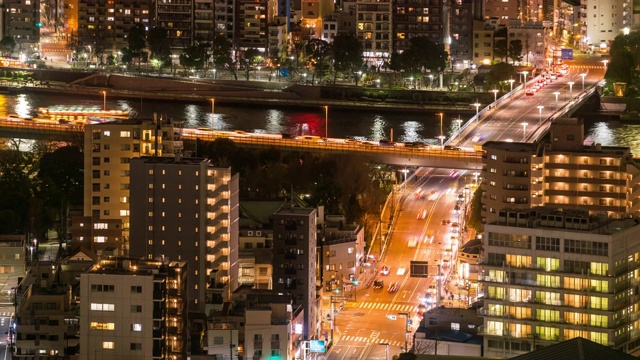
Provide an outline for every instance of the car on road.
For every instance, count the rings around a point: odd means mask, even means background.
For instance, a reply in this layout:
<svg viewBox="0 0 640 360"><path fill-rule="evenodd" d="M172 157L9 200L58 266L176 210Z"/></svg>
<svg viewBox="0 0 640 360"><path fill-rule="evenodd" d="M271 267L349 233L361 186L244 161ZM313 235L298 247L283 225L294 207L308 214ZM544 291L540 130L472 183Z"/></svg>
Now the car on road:
<svg viewBox="0 0 640 360"><path fill-rule="evenodd" d="M408 247L411 248L415 248L417 245L417 240L415 236L413 236L409 239L408 243Z"/></svg>
<svg viewBox="0 0 640 360"><path fill-rule="evenodd" d="M419 211L417 217L418 220L422 220L426 219L427 215L427 210L425 209L423 209Z"/></svg>
<svg viewBox="0 0 640 360"><path fill-rule="evenodd" d="M397 292L399 289L399 287L398 282L393 282L389 285L388 290L388 292L393 293L393 292Z"/></svg>
<svg viewBox="0 0 640 360"><path fill-rule="evenodd" d="M381 274L384 275L389 275L390 271L389 266L385 266L387 265L383 266L382 267L380 271Z"/></svg>
<svg viewBox="0 0 640 360"><path fill-rule="evenodd" d="M406 270L406 268L402 267L400 267L397 271L397 275L402 276L405 274Z"/></svg>
<svg viewBox="0 0 640 360"><path fill-rule="evenodd" d="M373 283L373 289L378 290L383 288L384 286L384 281L382 280L375 280Z"/></svg>
<svg viewBox="0 0 640 360"><path fill-rule="evenodd" d="M532 96L534 95L534 91L530 89L527 89L525 93L526 96Z"/></svg>

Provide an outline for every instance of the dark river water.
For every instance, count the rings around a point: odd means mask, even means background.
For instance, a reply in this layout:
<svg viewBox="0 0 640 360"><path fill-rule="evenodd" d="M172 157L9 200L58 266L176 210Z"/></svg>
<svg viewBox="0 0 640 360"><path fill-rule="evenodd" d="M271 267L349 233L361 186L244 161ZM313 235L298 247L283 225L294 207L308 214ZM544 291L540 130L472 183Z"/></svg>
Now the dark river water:
<svg viewBox="0 0 640 360"><path fill-rule="evenodd" d="M389 139L393 131L393 140L402 142L419 141L437 144L440 133L440 117L434 112L402 112L367 110L341 110L329 108L328 119L329 136L343 138L349 136L363 137L372 140ZM325 136L325 116L323 108L297 108L250 105L244 106L235 105L229 106L216 103L213 127L220 130L242 130L251 132L284 133ZM210 127L212 120L210 103L190 103L129 99L122 100L107 98L107 108L134 109L139 118L152 118L154 113L162 114L170 118L184 121L186 127ZM102 100L100 96L82 98L77 96L61 96L37 94L19 94L17 95L0 95L0 115L15 113L21 116L36 116L38 108L54 105L79 105L83 104L102 105ZM636 156L640 156L640 124L633 124L601 121L597 119L585 119L585 136L591 141L605 145L628 146ZM452 133L457 126L456 117L466 120L473 115L473 111L465 112L445 113L443 117L443 131L445 135Z"/></svg>

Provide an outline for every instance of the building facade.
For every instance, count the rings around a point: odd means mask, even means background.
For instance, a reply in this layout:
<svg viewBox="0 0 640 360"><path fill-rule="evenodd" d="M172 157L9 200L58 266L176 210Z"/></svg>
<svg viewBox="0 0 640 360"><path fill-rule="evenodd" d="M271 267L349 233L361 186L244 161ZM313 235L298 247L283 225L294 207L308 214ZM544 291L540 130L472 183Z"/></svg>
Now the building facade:
<svg viewBox="0 0 640 360"><path fill-rule="evenodd" d="M584 124L577 119L556 119L551 126L551 142L526 143L490 142L483 144L483 148L486 152L482 174L483 180L482 211L483 221L490 223L495 220L499 210L506 207L524 209L543 205L556 208L579 208L587 210L593 214L602 214L606 216L624 216L637 214L640 209L640 190L639 181L640 167L635 162L629 148L603 146L596 144L588 146L584 144Z"/></svg>
<svg viewBox="0 0 640 360"><path fill-rule="evenodd" d="M318 302L316 288L316 250L317 242L316 209L300 208L289 205L285 205L275 212L272 217L273 221L274 247L273 259L274 263L273 276L273 288L276 292L291 295L295 304L301 305L304 312L304 335L306 339L313 339L319 332L317 325L318 321L317 306Z"/></svg>
<svg viewBox="0 0 640 360"><path fill-rule="evenodd" d="M640 235L640 222L637 218L613 219L593 216L582 210L559 210L540 207L530 210L501 210L496 221L486 225L483 238L484 256L481 265L480 281L484 291L484 305L479 311L484 318L483 328L485 357L510 357L566 340L581 337L628 353L638 349L640 337L637 329L640 323L636 315L640 309L640 296L637 289L640 272L640 242L636 241Z"/></svg>
<svg viewBox="0 0 640 360"><path fill-rule="evenodd" d="M391 0L356 0L356 36L363 46L364 56L365 61L369 66L373 65L378 67L385 61L389 61L393 48L394 41L392 35L394 30L392 26L393 16L393 6ZM401 36L407 36L404 32Z"/></svg>
<svg viewBox="0 0 640 360"><path fill-rule="evenodd" d="M119 255L128 254L130 204L130 160L142 156L174 156L175 152L182 150L182 142L179 137L178 129L169 121L132 119L100 124L90 124L85 126L84 143L84 220L91 219L91 223L83 226L90 226L96 230L110 230L109 225L117 226L121 220L121 229L114 234L93 234L91 239L79 239L83 234L75 235L71 232L74 240L95 251L107 247L116 248ZM73 222L80 224L82 219Z"/></svg>
<svg viewBox="0 0 640 360"><path fill-rule="evenodd" d="M329 292L334 291L344 291L346 286L352 285L362 271L366 259L364 249L365 245L364 236L364 228L356 225L344 224L344 218L331 221L332 216L327 216L325 220L326 224L324 231L324 238L322 244L322 277L325 289Z"/></svg>
<svg viewBox="0 0 640 360"><path fill-rule="evenodd" d="M191 262L187 295L189 310L205 313L208 288L216 289L224 300L228 299L231 291L238 287L238 175L232 175L230 168L212 168L209 161L201 158L184 158L177 156L173 158L151 157L136 158L131 161L132 218L130 252L132 256L153 259L167 259Z"/></svg>
<svg viewBox="0 0 640 360"><path fill-rule="evenodd" d="M77 29L69 29L77 32L79 43L97 44L105 50L115 54L121 49L127 46L126 36L130 28L139 23L148 28L150 24L151 12L151 1L143 0L119 1L77 0L77 8L73 2L68 9L68 18L77 20ZM90 54L94 49L86 49Z"/></svg>
<svg viewBox="0 0 640 360"><path fill-rule="evenodd" d="M40 21L40 0L8 0L3 2L3 11L5 12L3 20L4 30L4 36L9 36L13 38L16 44L15 51L28 55L33 52L35 52L39 49L40 31L42 24Z"/></svg>
<svg viewBox="0 0 640 360"><path fill-rule="evenodd" d="M580 4L581 8L582 27L581 30L581 41L580 48L584 50L589 49L596 51L603 51L608 52L611 42L615 37L624 33L625 29L629 30L633 25L633 2L630 0L581 0Z"/></svg>
<svg viewBox="0 0 640 360"><path fill-rule="evenodd" d="M92 268L80 277L80 287L82 303L80 314L80 359L141 359L187 359L187 311L184 297L186 292L188 267L186 262L163 263L159 261L127 258L103 258Z"/></svg>
<svg viewBox="0 0 640 360"><path fill-rule="evenodd" d="M520 16L521 6L522 0L486 0L484 7L484 19L488 20L491 19L497 19L500 24L504 25L508 24L509 20L522 18Z"/></svg>

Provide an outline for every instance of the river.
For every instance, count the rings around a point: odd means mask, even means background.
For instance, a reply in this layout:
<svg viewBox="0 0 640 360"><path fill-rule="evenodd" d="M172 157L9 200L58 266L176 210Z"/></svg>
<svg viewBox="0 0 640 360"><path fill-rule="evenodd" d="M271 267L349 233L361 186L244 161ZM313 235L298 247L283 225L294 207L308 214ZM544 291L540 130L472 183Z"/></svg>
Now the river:
<svg viewBox="0 0 640 360"><path fill-rule="evenodd" d="M395 112L371 110L342 110L329 108L328 119L329 136L341 138L352 136L366 138L372 140L389 139L393 128L393 140L402 142L419 141L435 144L439 142L437 138L440 133L440 117L434 112ZM227 106L216 103L213 128L221 130L242 130L252 132L281 133L324 136L325 132L324 108L311 109L259 106ZM162 114L172 119L185 121L185 127L211 127L211 105L204 103L183 103L179 102L125 99L121 100L107 98L107 108L134 109L140 118L152 118L153 113ZM23 116L36 116L38 108L53 105L78 105L83 104L102 105L102 99L95 97L78 98L65 95L61 96L26 93L15 95L0 95L0 116L13 113ZM585 121L586 136L591 140L606 146L628 146L636 156L640 156L640 124L626 124L615 122L606 122L591 119ZM465 113L445 113L443 117L443 133L450 134L455 130L457 123L454 119L460 117L466 121L472 115L472 111Z"/></svg>

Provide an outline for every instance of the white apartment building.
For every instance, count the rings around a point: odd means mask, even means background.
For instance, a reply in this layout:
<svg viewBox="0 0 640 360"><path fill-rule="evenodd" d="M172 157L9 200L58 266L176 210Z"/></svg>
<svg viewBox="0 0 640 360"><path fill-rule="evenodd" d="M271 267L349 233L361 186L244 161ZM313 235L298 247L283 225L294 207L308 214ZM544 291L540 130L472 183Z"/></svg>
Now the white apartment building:
<svg viewBox="0 0 640 360"><path fill-rule="evenodd" d="M518 20L510 20L507 29L507 42L509 43L514 40L520 40L522 44L522 64L533 65L540 67L546 65L545 44L545 29L543 26L542 22L522 22Z"/></svg>
<svg viewBox="0 0 640 360"><path fill-rule="evenodd" d="M581 0L581 41L580 48L584 50L588 49L595 50L608 51L611 42L616 37L633 26L633 0Z"/></svg>
<svg viewBox="0 0 640 360"><path fill-rule="evenodd" d="M364 228L353 224L344 224L344 217L339 217L325 216L326 225L324 231L324 237L322 245L322 255L323 259L322 266L322 277L326 291L344 291L346 286L351 285L357 278L362 271L365 261L364 242Z"/></svg>
<svg viewBox="0 0 640 360"><path fill-rule="evenodd" d="M186 275L188 271L186 262L175 262L164 264L162 262L120 258L103 258L91 269L80 277L81 306L80 311L80 360L99 359L138 359L142 360L157 359L179 360L187 358L187 316L186 305L183 299L187 284Z"/></svg>
<svg viewBox="0 0 640 360"><path fill-rule="evenodd" d="M554 209L540 207L533 209L501 210L496 221L486 225L483 238L484 252L479 279L484 292L484 303L478 314L484 317L483 328L478 332L484 335L484 357L508 358L577 337L582 337L627 353L637 350L640 345L640 320L637 315L640 310L640 295L638 291L640 272L640 223L637 218L614 219L589 215L588 211Z"/></svg>
<svg viewBox="0 0 640 360"><path fill-rule="evenodd" d="M356 35L358 39L363 44L364 58L367 65L369 66L373 65L378 67L385 61L389 61L393 45L392 30L392 2L389 0L356 0Z"/></svg>
<svg viewBox="0 0 640 360"><path fill-rule="evenodd" d="M116 229L115 233L101 234L94 233L93 237L80 239L72 234L75 240L81 241L81 245L92 249L108 246L117 249L118 255L128 254L130 202L130 159L142 156L171 156L182 148L182 142L179 137L178 129L171 122L130 119L107 123L86 125L84 139L84 218L74 222L83 224L97 230L113 231L108 226L118 226L121 220L121 229Z"/></svg>

